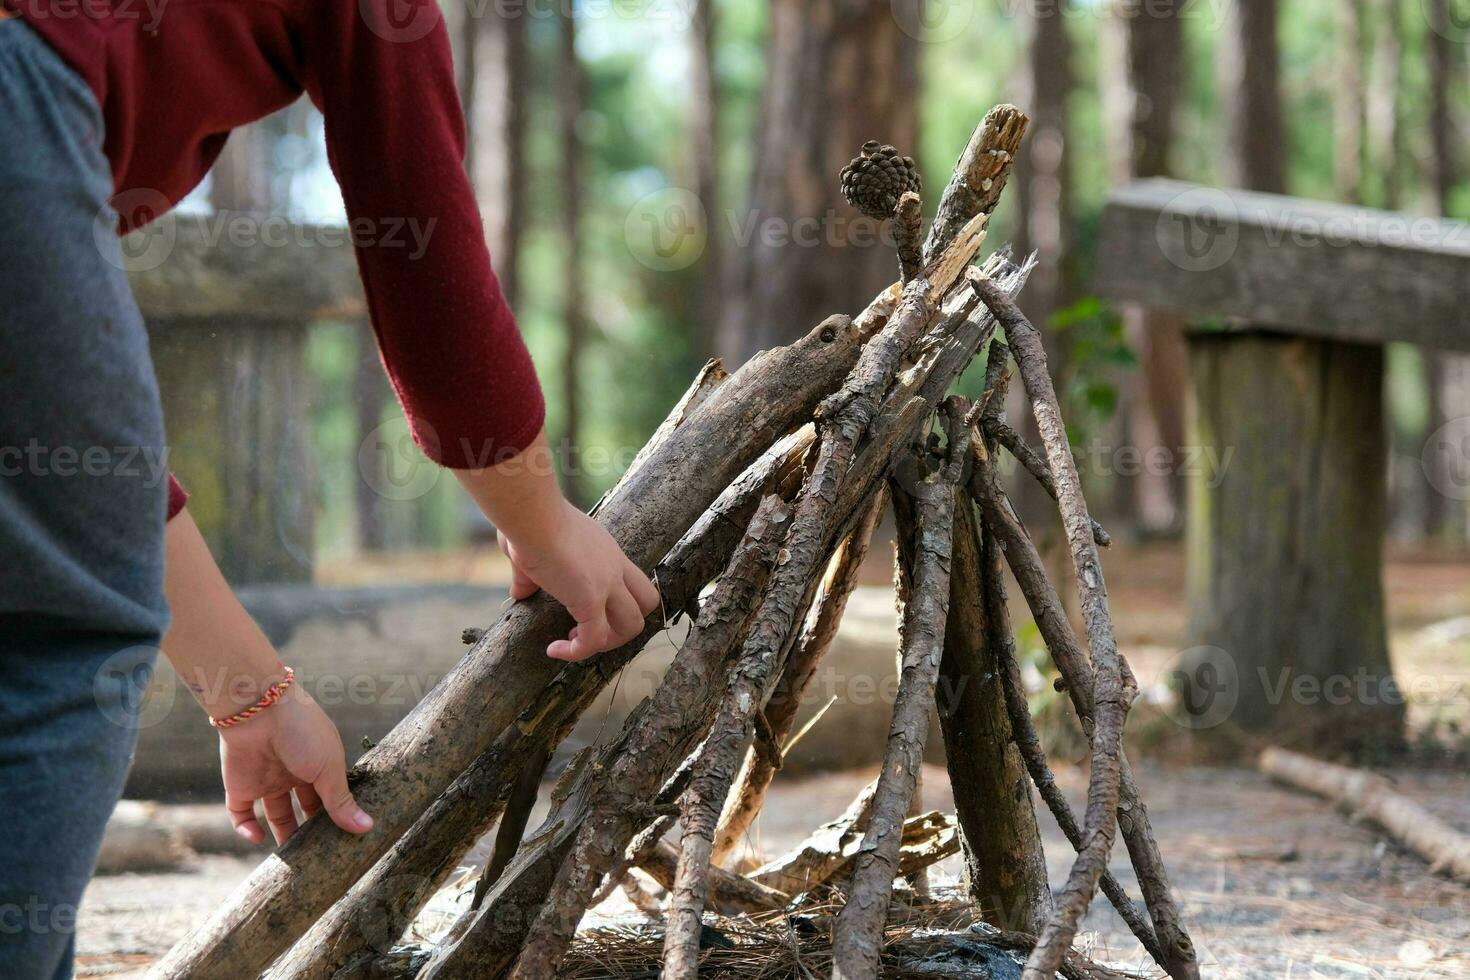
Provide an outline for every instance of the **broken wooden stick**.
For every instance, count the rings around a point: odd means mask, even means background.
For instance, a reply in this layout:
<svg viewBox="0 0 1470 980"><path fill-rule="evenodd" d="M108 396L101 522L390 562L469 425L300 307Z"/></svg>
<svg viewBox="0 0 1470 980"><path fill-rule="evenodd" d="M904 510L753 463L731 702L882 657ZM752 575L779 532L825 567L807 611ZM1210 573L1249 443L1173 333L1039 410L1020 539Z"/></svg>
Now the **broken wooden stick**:
<svg viewBox="0 0 1470 980"><path fill-rule="evenodd" d="M1263 751L1258 760L1260 770L1273 778L1344 806L1353 818L1368 820L1383 830L1398 843L1428 862L1432 873L1444 872L1456 878L1470 879L1470 835L1463 834L1429 812L1424 807L1396 791L1388 780L1374 773L1333 764L1284 749L1271 747Z"/></svg>
<svg viewBox="0 0 1470 980"><path fill-rule="evenodd" d="M902 830L922 758L943 647L949 594L949 577L955 494L967 458L968 431L950 416L947 427L951 437L948 460L943 470L927 478L919 489L919 522L911 600L905 607L903 672L895 702L889 739L867 829L847 893L847 901L838 917L833 942L833 980L877 977L883 932L898 862Z"/></svg>
<svg viewBox="0 0 1470 980"><path fill-rule="evenodd" d="M754 881L748 877L717 867L710 867L708 875L708 892L706 906L726 915L770 911L781 908L790 901L790 896L778 890ZM636 865L667 890L673 893L680 852L667 842L660 840L636 861Z"/></svg>

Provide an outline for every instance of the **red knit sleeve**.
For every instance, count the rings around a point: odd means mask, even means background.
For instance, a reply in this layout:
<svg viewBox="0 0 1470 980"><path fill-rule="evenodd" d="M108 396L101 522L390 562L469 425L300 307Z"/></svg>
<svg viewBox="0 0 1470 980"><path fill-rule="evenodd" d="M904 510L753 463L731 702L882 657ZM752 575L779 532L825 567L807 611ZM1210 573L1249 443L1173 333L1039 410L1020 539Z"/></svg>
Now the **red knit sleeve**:
<svg viewBox="0 0 1470 980"><path fill-rule="evenodd" d="M329 161L342 189L370 315L383 360L416 440L430 458L454 468L480 467L517 456L543 427L545 402L529 355L491 267L478 209L463 165L465 136L446 30L434 0L302 0L299 26L305 87L324 115Z"/></svg>
<svg viewBox="0 0 1470 980"><path fill-rule="evenodd" d="M173 474L169 472L168 479L168 491L167 520L172 520L178 513L184 509L188 499L188 494Z"/></svg>

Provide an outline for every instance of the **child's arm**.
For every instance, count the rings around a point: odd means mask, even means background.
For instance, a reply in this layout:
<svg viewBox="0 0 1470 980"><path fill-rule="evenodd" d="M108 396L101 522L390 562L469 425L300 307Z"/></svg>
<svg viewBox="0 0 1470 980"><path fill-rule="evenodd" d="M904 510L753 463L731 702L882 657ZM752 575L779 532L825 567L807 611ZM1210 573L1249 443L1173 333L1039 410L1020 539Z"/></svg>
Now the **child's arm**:
<svg viewBox="0 0 1470 980"><path fill-rule="evenodd" d="M556 481L550 452L543 431L521 455L500 465L478 470L454 470L455 474L496 528L515 569L511 596L522 600L541 587L565 606L578 623L567 638L550 644L546 653L557 659L580 660L628 641L642 630L645 617L659 607L659 595L645 574L631 562L604 528L564 499Z"/></svg>
<svg viewBox="0 0 1470 980"><path fill-rule="evenodd" d="M289 837L297 825L291 803L293 789L308 817L324 807L336 825L355 834L368 831L373 823L355 801L347 785L344 750L335 726L300 685L291 685L281 701L236 726L220 730L222 769L227 806L238 834L256 843L265 838L254 812L254 801L262 800L269 825L278 843ZM172 614L172 624L163 641L163 652L209 716L223 719L250 706L272 685L284 679L283 667L272 645L232 593L186 509L167 523L165 587Z"/></svg>

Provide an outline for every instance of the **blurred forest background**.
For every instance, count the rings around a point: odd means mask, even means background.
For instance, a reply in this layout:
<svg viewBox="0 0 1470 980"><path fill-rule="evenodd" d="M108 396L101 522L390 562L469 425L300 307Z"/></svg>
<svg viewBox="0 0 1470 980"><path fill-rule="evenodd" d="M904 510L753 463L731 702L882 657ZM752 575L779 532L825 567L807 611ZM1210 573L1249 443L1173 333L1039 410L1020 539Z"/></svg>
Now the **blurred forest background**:
<svg viewBox="0 0 1470 980"><path fill-rule="evenodd" d="M470 135L468 162L495 264L538 364L570 494L587 506L613 482L707 357L721 355L732 368L755 351L801 334L830 312L856 312L897 270L880 228L841 202L836 173L866 139L879 138L918 158L930 208L974 125L995 101L1013 101L1033 118L1025 153L992 227L991 241L1040 252L1041 265L1022 298L1033 319L1046 324L1091 496L1116 535L1177 535L1183 528L1180 467L1138 465L1138 450L1185 447L1188 362L1179 319L1112 308L1092 297L1090 273L1098 218L1109 189L1136 177L1162 175L1222 186L1243 186L1427 215L1470 217L1465 144L1470 13L1459 0L824 0L445 0ZM360 323L317 323L305 341L314 468L306 523L318 563L383 549L450 549L484 529L450 480L427 480L412 494L378 493L363 440L400 414ZM1435 470L1466 462L1425 447L1446 420L1470 414L1470 373L1462 357L1394 344L1388 355L1392 535L1457 550L1467 539L1465 503L1435 491ZM306 101L233 135L219 164L184 209L269 212L307 223L342 222L342 206L326 162L320 117ZM1256 148L1266 173L1239 174L1240 141L1271 130L1230 121L1278 113L1285 146ZM1259 84L1249 106L1231 104L1247 59Z"/></svg>

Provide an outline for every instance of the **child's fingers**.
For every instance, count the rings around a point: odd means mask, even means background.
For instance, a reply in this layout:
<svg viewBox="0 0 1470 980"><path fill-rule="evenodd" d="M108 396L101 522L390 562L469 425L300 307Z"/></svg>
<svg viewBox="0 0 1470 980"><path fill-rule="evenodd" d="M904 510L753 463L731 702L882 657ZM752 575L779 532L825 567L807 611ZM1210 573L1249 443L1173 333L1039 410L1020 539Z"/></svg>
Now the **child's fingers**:
<svg viewBox="0 0 1470 980"><path fill-rule="evenodd" d="M642 571L629 562L624 575L624 583L644 616L650 615L661 607L659 591Z"/></svg>
<svg viewBox="0 0 1470 980"><path fill-rule="evenodd" d="M259 844L265 842L265 834L256 817L253 799L243 799L227 794L226 805L233 825L237 834L252 843Z"/></svg>
<svg viewBox="0 0 1470 980"><path fill-rule="evenodd" d="M333 822L343 830L356 834L367 833L373 826L372 818L358 805L347 784L344 760L332 765L327 765L312 785Z"/></svg>
<svg viewBox="0 0 1470 980"><path fill-rule="evenodd" d="M639 634L643 630L644 616L640 611L638 604L629 590L625 588L614 589L608 600L607 613L611 634L608 641L608 649L620 646Z"/></svg>
<svg viewBox="0 0 1470 980"><path fill-rule="evenodd" d="M284 793L263 798L263 806L267 820L277 844L284 843L298 827L290 791Z"/></svg>
<svg viewBox="0 0 1470 980"><path fill-rule="evenodd" d="M295 794L303 812L308 819L315 815L322 808L321 799L315 790L311 785L303 783L295 786Z"/></svg>

